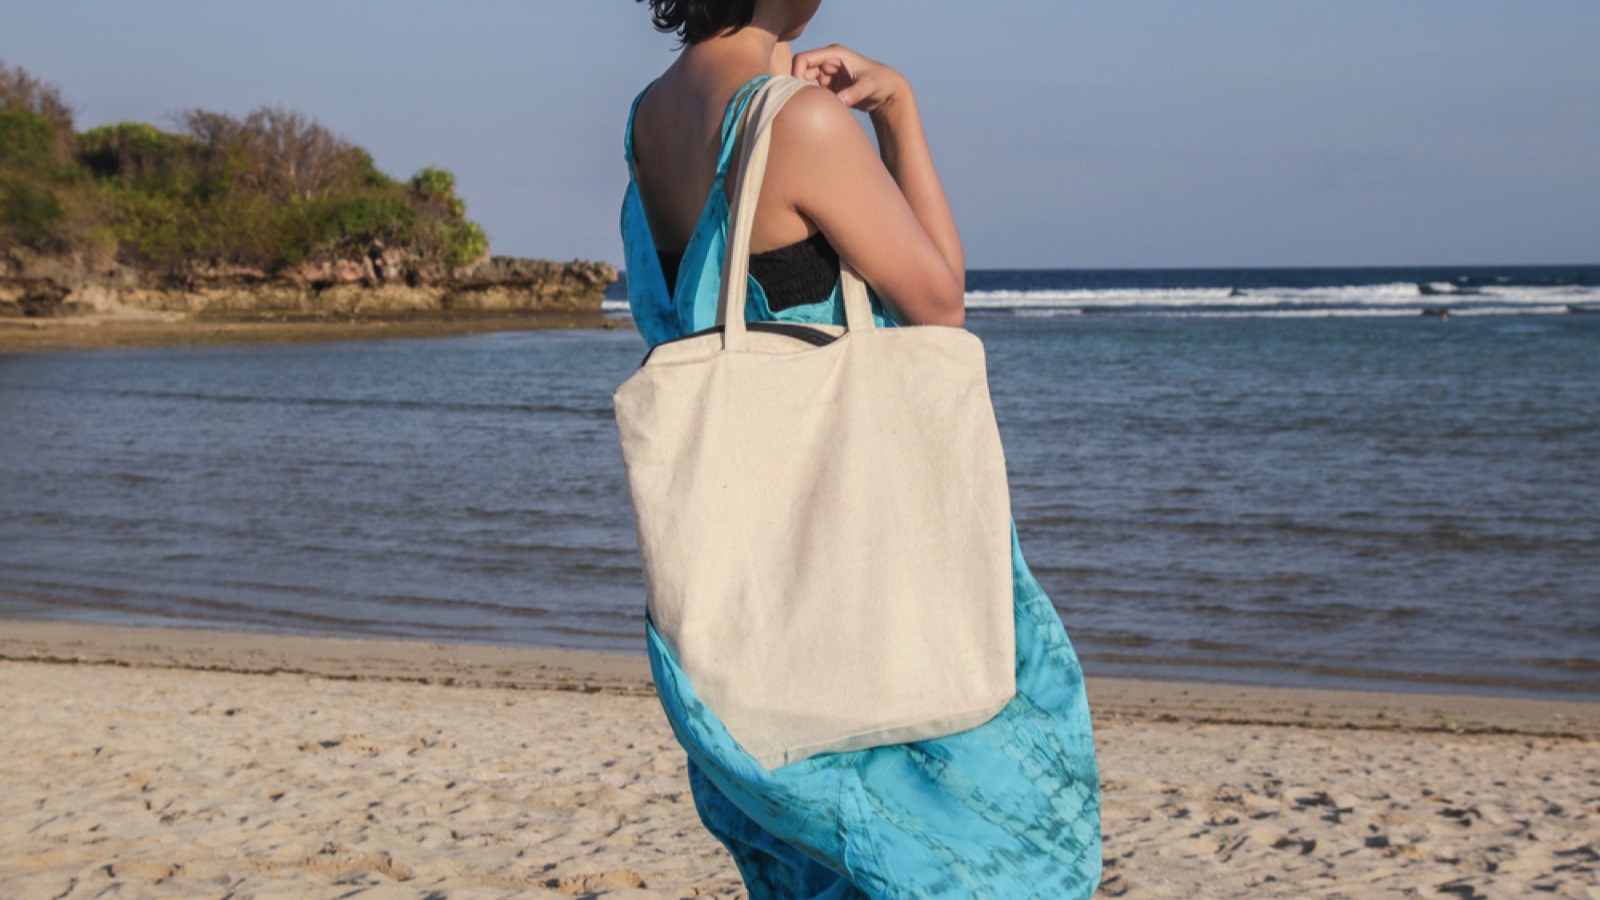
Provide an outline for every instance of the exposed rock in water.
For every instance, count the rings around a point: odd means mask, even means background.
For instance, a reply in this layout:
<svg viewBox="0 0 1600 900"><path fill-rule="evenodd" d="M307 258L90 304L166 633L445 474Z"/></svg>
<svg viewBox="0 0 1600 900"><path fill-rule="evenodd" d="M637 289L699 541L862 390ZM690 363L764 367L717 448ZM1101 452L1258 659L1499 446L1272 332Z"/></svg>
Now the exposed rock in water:
<svg viewBox="0 0 1600 900"><path fill-rule="evenodd" d="M599 312L603 291L619 277L615 268L604 263L579 261L564 263L494 256L463 270L421 266L399 253L375 244L364 259L308 263L275 272L236 266L194 266L181 274L158 276L120 264L92 264L79 259L39 258L26 262L0 261L0 316L54 317L98 313L176 313L205 318L305 317L376 318L417 315L528 312Z"/></svg>

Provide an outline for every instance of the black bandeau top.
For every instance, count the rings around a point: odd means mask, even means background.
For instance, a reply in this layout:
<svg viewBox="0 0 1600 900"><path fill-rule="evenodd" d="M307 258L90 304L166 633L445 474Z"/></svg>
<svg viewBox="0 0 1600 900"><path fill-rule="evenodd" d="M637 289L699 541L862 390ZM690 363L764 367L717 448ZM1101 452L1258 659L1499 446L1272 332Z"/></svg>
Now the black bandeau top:
<svg viewBox="0 0 1600 900"><path fill-rule="evenodd" d="M749 272L761 286L766 296L769 308L774 312L806 304L827 301L840 274L839 255L820 231L806 239L783 247L750 256ZM683 254L658 250L658 256L669 292L674 290Z"/></svg>

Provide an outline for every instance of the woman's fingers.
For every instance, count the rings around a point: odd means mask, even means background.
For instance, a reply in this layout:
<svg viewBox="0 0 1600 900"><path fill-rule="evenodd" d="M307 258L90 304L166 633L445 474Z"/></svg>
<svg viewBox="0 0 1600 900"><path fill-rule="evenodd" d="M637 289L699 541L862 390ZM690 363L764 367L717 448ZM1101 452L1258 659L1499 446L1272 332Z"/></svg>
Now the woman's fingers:
<svg viewBox="0 0 1600 900"><path fill-rule="evenodd" d="M832 45L827 47L803 52L795 55L793 62L793 76L821 84L824 79L834 79L843 74L848 77L853 67L860 68L859 64L865 61L864 57L838 45Z"/></svg>
<svg viewBox="0 0 1600 900"><path fill-rule="evenodd" d="M829 46L806 51L796 54L794 58L794 63L796 67L796 76L800 75L798 70L801 66L816 67L828 61L837 61L847 55L857 55L842 46L835 44Z"/></svg>
<svg viewBox="0 0 1600 900"><path fill-rule="evenodd" d="M853 80L843 87L835 91L836 97L847 106L854 108L864 99L872 97L875 92L875 86L874 79L870 76L865 76L861 78Z"/></svg>
<svg viewBox="0 0 1600 900"><path fill-rule="evenodd" d="M897 75L887 67L839 45L831 46L796 54L792 66L794 76L820 85L831 91L848 106L870 112L880 107L894 94L898 84Z"/></svg>

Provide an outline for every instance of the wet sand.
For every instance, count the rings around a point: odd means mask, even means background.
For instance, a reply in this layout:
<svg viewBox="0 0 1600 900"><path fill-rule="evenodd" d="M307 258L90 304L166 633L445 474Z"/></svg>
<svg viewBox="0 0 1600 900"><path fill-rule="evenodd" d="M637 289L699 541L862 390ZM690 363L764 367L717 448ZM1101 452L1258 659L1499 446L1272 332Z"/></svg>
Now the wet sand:
<svg viewBox="0 0 1600 900"><path fill-rule="evenodd" d="M26 352L143 347L356 340L374 338L411 338L473 334L482 332L558 328L614 328L628 323L598 312L568 313L546 312L542 313L467 313L384 318L190 318L175 314L92 315L56 318L0 318L0 354Z"/></svg>
<svg viewBox="0 0 1600 900"><path fill-rule="evenodd" d="M553 650L9 621L0 624L0 883L5 897L170 896L247 897L743 897L732 863L697 822L679 751L653 697L643 658ZM1600 886L1600 705L1422 694L1300 690L1090 678L1104 793L1105 897L1596 897Z"/></svg>

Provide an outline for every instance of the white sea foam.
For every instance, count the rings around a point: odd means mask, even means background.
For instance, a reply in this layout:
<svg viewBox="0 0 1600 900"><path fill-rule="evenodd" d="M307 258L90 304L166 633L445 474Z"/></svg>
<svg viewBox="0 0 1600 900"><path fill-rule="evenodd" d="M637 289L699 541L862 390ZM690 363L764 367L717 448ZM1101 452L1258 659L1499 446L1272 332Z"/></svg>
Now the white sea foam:
<svg viewBox="0 0 1600 900"><path fill-rule="evenodd" d="M1600 288L1580 286L1488 286L1472 293L1447 282L1429 283L1427 291L1414 282L1399 282L1383 284L1306 287L1268 287L1239 290L1228 288L1135 288L969 291L965 299L970 310L1012 310L1019 314L1047 315L1087 311L1165 314L1200 313L1211 315L1417 315L1424 309L1446 308L1453 314L1538 314L1566 312L1568 306L1600 306Z"/></svg>
<svg viewBox="0 0 1600 900"><path fill-rule="evenodd" d="M1475 291L1464 291L1450 282L1429 282L1426 292L1414 282L1399 282L1373 285L1322 286L1305 288L1271 287L1236 290L1227 287L1000 290L976 290L966 293L966 308L981 311L1011 311L1019 315L1060 316L1094 312L1135 312L1173 315L1191 313L1212 316L1339 316L1417 315L1424 309L1446 308L1453 315L1493 315L1566 313L1568 305L1600 308L1600 287L1571 285L1557 286L1487 285ZM625 314L631 310L627 299L604 299L601 306L602 313Z"/></svg>
<svg viewBox="0 0 1600 900"><path fill-rule="evenodd" d="M1165 289L1151 288L1147 289L1094 289L1015 291L969 291L966 295L967 308L1022 309L1033 307L1102 307L1162 305L1175 307L1227 303L1231 288L1181 288Z"/></svg>
<svg viewBox="0 0 1600 900"><path fill-rule="evenodd" d="M1164 312L1150 310L1149 315L1156 315L1199 318L1258 317L1274 318L1365 317L1417 317L1422 314L1419 309L1383 308L1326 308L1320 309L1209 310ZM1566 306L1519 305L1515 306L1488 306L1449 308L1449 316L1538 315L1566 314L1568 310Z"/></svg>

